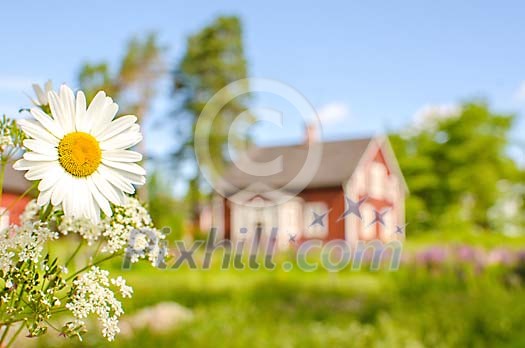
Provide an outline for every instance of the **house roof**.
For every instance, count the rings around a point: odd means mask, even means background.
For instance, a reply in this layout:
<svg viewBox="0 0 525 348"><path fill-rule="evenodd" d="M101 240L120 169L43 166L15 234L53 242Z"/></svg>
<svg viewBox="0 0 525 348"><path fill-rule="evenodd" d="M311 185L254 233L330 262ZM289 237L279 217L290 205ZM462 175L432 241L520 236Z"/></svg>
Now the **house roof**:
<svg viewBox="0 0 525 348"><path fill-rule="evenodd" d="M27 190L31 185L29 181L24 177L24 172L20 171L14 170L10 164L6 168L3 187L3 192L13 193L17 194L21 194Z"/></svg>
<svg viewBox="0 0 525 348"><path fill-rule="evenodd" d="M223 175L224 181L230 183L238 188L243 189L257 182L268 186L281 188L290 182L299 173L306 161L309 148L308 144L299 144L290 146L258 147L251 149L248 153L248 158L254 163L258 164L272 161L280 157L282 158L282 171L274 175L262 176L250 175L235 165L230 166ZM351 177L373 138L365 138L322 143L322 151L319 165L307 188L319 188L339 186ZM230 194L235 192L230 190Z"/></svg>

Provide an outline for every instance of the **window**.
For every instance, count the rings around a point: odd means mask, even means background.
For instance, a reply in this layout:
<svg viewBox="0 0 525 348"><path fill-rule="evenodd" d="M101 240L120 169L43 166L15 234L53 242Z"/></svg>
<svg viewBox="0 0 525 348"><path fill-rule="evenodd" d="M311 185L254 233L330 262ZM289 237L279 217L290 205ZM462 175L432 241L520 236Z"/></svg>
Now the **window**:
<svg viewBox="0 0 525 348"><path fill-rule="evenodd" d="M278 209L278 222L279 220L278 229L278 244L280 248L284 249L288 248L290 244L289 237L294 236L298 239L302 237L303 206L301 201L295 199L280 205Z"/></svg>
<svg viewBox="0 0 525 348"><path fill-rule="evenodd" d="M371 204L364 203L361 210L362 218L361 227L359 237L359 239L364 240L371 240L376 239L377 235L376 224L371 224L374 220L375 217L374 208Z"/></svg>
<svg viewBox="0 0 525 348"><path fill-rule="evenodd" d="M386 169L383 164L377 162L373 162L370 166L370 195L375 198L379 198L380 199L384 197L384 192L387 175Z"/></svg>
<svg viewBox="0 0 525 348"><path fill-rule="evenodd" d="M304 216L305 218L304 224L305 228L305 238L310 239L325 239L328 235L328 212L329 210L327 204L323 202L310 202L305 204ZM323 217L321 216L326 215Z"/></svg>
<svg viewBox="0 0 525 348"><path fill-rule="evenodd" d="M285 234L287 233L296 234L300 233L301 226L300 223L302 220L302 207L300 202L294 201L292 200L281 205L279 213L279 227Z"/></svg>
<svg viewBox="0 0 525 348"><path fill-rule="evenodd" d="M387 241L393 236L391 235L395 235L395 212L392 208L386 215L385 213L384 220L385 226L381 226L381 238L383 241Z"/></svg>

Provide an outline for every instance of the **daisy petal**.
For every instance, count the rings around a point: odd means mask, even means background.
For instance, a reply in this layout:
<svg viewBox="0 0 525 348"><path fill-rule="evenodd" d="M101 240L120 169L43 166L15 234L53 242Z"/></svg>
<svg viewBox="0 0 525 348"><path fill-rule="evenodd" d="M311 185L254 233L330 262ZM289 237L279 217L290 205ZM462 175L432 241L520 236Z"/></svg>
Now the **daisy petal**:
<svg viewBox="0 0 525 348"><path fill-rule="evenodd" d="M42 126L56 137L60 139L64 136L64 132L60 124L55 120L38 108L31 108L29 112L39 121Z"/></svg>
<svg viewBox="0 0 525 348"><path fill-rule="evenodd" d="M134 151L126 150L108 150L102 152L102 158L108 160L112 161L129 162L138 162L142 160L142 154L139 153Z"/></svg>
<svg viewBox="0 0 525 348"><path fill-rule="evenodd" d="M60 100L62 107L62 109L65 114L65 120L67 124L67 128L64 129L68 132L71 132L75 130L75 99L73 91L69 87L65 85L61 85L60 90Z"/></svg>
<svg viewBox="0 0 525 348"><path fill-rule="evenodd" d="M146 171L136 163L130 163L111 161L103 159L102 158L102 163L110 167L123 170L126 171L136 174L141 175L146 175Z"/></svg>
<svg viewBox="0 0 525 348"><path fill-rule="evenodd" d="M112 211L109 203L107 199L101 194L99 190L94 183L93 178L88 176L87 180L87 184L90 191L96 203L104 213L107 217L112 216Z"/></svg>
<svg viewBox="0 0 525 348"><path fill-rule="evenodd" d="M51 203L56 206L62 203L68 194L68 192L72 191L71 178L73 177L70 175L64 175L62 180L58 181L53 190L51 199ZM63 209L66 216L70 215L69 214L69 205L63 204ZM68 210L66 213L66 209Z"/></svg>
<svg viewBox="0 0 525 348"><path fill-rule="evenodd" d="M72 208L72 216L79 218L83 217L90 218L90 216L86 216L88 212L85 207L90 195L88 191L87 192L87 187L86 180L83 178L72 177L72 183L75 188L75 194L69 193L65 200L71 200L70 204Z"/></svg>
<svg viewBox="0 0 525 348"><path fill-rule="evenodd" d="M101 164L98 169L101 175L113 185L117 188L129 194L133 194L135 192L135 188L131 184L130 182L126 180L112 169L109 168Z"/></svg>
<svg viewBox="0 0 525 348"><path fill-rule="evenodd" d="M96 186L102 195L113 204L120 206L124 204L124 195L105 179L102 175L97 172L92 174L93 181Z"/></svg>
<svg viewBox="0 0 525 348"><path fill-rule="evenodd" d="M54 161L58 160L58 152L57 152L53 154L44 154L33 152L25 152L23 156L24 159L30 161Z"/></svg>
<svg viewBox="0 0 525 348"><path fill-rule="evenodd" d="M25 173L25 178L31 181L35 180L39 180L45 177L53 166L53 164L48 164L50 165L34 166Z"/></svg>
<svg viewBox="0 0 525 348"><path fill-rule="evenodd" d="M86 105L86 101L85 94L81 91L77 91L76 102L75 121L76 131L89 132L91 128L91 120L87 116Z"/></svg>
<svg viewBox="0 0 525 348"><path fill-rule="evenodd" d="M132 184L137 185L144 185L146 181L145 176L139 175L125 171L116 169L113 169L114 173L120 175L123 179L128 181Z"/></svg>
<svg viewBox="0 0 525 348"><path fill-rule="evenodd" d="M56 161L44 161L40 162L28 161L24 159L20 159L14 163L13 168L16 170L28 170L36 166L40 166L51 165Z"/></svg>
<svg viewBox="0 0 525 348"><path fill-rule="evenodd" d="M51 166L47 175L43 178L42 179L38 185L38 190L43 191L49 190L60 180L61 180L64 175L67 175L63 168L58 164L54 165L56 166Z"/></svg>
<svg viewBox="0 0 525 348"><path fill-rule="evenodd" d="M37 205L39 206L43 206L49 203L50 201L53 190L51 189L45 191L41 191L37 199Z"/></svg>
<svg viewBox="0 0 525 348"><path fill-rule="evenodd" d="M133 124L137 121L137 117L132 115L127 115L118 118L110 123L109 126L104 128L99 132L93 135L100 141L103 141L109 139L118 134L119 134L129 128Z"/></svg>
<svg viewBox="0 0 525 348"><path fill-rule="evenodd" d="M33 101L34 104L40 106L38 105L45 104L43 105L47 104L47 97L43 90L42 89L38 84L32 84L33 89L37 97L37 101Z"/></svg>
<svg viewBox="0 0 525 348"><path fill-rule="evenodd" d="M54 91L49 91L48 94L49 105L53 116L56 121L60 124L65 133L68 133L72 131L69 126L70 123L68 119L70 115L66 114L66 110L63 110L59 95Z"/></svg>
<svg viewBox="0 0 525 348"><path fill-rule="evenodd" d="M139 133L134 133L127 132L119 134L111 139L104 141L100 143L101 150L127 149L139 143L142 139L142 135Z"/></svg>
<svg viewBox="0 0 525 348"><path fill-rule="evenodd" d="M111 122L115 117L118 111L118 106L111 98L107 97L104 106L98 115L94 119L92 130L91 129L92 134L98 134L107 129Z"/></svg>
<svg viewBox="0 0 525 348"><path fill-rule="evenodd" d="M46 155L53 156L58 153L57 152L57 148L50 144L42 141L41 140L31 139L25 139L23 143L24 146L30 150L34 152Z"/></svg>
<svg viewBox="0 0 525 348"><path fill-rule="evenodd" d="M47 142L55 146L58 146L60 140L57 138L48 131L34 121L24 120L18 120L18 124L22 129L29 137Z"/></svg>

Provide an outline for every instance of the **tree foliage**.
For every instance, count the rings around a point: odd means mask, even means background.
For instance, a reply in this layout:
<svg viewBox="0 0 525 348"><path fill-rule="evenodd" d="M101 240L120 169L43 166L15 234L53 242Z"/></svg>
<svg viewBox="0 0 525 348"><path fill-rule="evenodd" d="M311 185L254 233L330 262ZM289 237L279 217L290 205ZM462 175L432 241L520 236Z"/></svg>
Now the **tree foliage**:
<svg viewBox="0 0 525 348"><path fill-rule="evenodd" d="M199 203L202 197L202 172L198 170L194 151L195 147L195 127L201 112L212 96L232 82L242 79L247 78L247 64L243 47L241 23L237 17L219 17L211 24L188 38L186 51L178 63L173 76L174 96L177 107L172 116L176 126L177 138L181 141L173 153L176 170L191 168L191 172L188 176L189 187L188 192L188 200L191 206L191 217L195 223L199 212ZM210 157L215 161L214 165L221 168L227 160L225 148L228 141L228 136L232 121L246 109L249 98L248 93L236 98L231 98L215 117L213 122L212 133L208 134ZM248 91L248 84L242 86L243 91Z"/></svg>
<svg viewBox="0 0 525 348"><path fill-rule="evenodd" d="M488 212L496 203L500 195L501 182L519 183L523 174L508 154L509 134L516 116L494 113L485 102L469 102L463 104L458 114L443 118L428 118L425 127L408 136L392 136L392 142L412 194L407 203L407 212L409 221L421 223L428 228L442 227L446 225L458 227L462 223L471 224L489 230L491 224Z"/></svg>
<svg viewBox="0 0 525 348"><path fill-rule="evenodd" d="M160 45L155 34L150 34L143 38L133 37L128 43L123 57L117 70L113 72L107 62L95 63L86 63L81 67L78 79L80 87L86 94L87 99L91 100L99 90L103 90L117 100L121 108L121 113L132 114L143 117L150 108L153 99L157 92L156 86L160 78L166 73L164 56L165 48Z"/></svg>

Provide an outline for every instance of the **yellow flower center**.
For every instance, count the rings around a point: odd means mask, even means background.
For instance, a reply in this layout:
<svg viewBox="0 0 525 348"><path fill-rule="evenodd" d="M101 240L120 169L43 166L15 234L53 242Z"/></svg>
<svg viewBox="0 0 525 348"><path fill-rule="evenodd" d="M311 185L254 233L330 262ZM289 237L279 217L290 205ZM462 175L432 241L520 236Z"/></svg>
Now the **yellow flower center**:
<svg viewBox="0 0 525 348"><path fill-rule="evenodd" d="M59 162L64 169L71 174L78 177L85 177L90 175L95 172L101 162L102 154L98 141L91 135L83 132L74 132L68 134L63 137L58 146Z"/></svg>

